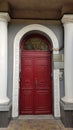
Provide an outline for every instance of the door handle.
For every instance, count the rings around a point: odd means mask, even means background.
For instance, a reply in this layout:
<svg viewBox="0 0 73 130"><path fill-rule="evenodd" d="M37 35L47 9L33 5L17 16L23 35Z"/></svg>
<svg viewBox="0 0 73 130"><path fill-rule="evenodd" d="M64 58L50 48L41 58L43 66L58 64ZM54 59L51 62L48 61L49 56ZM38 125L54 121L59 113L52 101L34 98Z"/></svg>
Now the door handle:
<svg viewBox="0 0 73 130"><path fill-rule="evenodd" d="M38 80L36 78L35 82L36 88L38 84Z"/></svg>

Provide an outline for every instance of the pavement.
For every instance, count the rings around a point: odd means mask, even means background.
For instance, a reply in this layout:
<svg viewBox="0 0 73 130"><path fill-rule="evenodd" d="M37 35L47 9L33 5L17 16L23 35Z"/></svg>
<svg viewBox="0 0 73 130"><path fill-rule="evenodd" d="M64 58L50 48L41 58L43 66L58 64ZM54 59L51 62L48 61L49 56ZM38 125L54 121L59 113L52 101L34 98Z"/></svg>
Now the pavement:
<svg viewBox="0 0 73 130"><path fill-rule="evenodd" d="M18 118L20 119L15 119L10 121L9 126L6 128L0 128L0 130L73 130L73 128L65 128L61 121L59 120L53 119L55 118L51 119L28 119L24 120L26 119L22 119Z"/></svg>

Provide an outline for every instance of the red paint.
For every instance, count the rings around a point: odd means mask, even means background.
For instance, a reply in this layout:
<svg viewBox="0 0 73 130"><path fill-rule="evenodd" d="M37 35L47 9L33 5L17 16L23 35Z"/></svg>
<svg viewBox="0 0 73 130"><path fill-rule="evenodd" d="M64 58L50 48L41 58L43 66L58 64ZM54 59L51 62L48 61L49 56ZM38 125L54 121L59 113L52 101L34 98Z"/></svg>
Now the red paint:
<svg viewBox="0 0 73 130"><path fill-rule="evenodd" d="M52 112L52 87L51 82L52 84L51 79L51 53L47 51L23 51L23 49L22 48L21 55L21 72L20 89L20 98L19 113L22 114L51 114Z"/></svg>

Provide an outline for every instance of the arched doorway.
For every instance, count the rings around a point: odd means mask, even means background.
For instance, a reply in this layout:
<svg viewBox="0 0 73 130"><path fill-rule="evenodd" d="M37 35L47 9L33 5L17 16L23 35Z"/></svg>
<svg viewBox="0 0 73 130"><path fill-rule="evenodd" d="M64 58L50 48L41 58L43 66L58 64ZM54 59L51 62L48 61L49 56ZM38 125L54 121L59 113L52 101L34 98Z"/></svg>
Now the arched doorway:
<svg viewBox="0 0 73 130"><path fill-rule="evenodd" d="M33 33L35 34L30 34L28 35L24 38L23 39L20 46L21 50L21 66L20 71L21 69L20 84L20 97L19 110L19 114L52 114L52 79L51 75L52 69L52 56L51 45L48 39L44 36L38 33Z"/></svg>
<svg viewBox="0 0 73 130"><path fill-rule="evenodd" d="M20 45L22 37L27 33L31 31L39 31L44 34L50 39L53 46L53 57L55 53L56 54L59 54L59 43L57 38L55 34L52 30L45 26L37 24L30 24L32 25L28 25L19 30L15 37L14 42L13 57L13 89L12 104L12 117L18 117L19 113L19 74L20 68L19 70L20 54ZM52 66L53 76L53 109L54 117L58 117L56 118L60 117L60 93L59 78L59 69L56 69L54 65L54 61L53 64L53 68Z"/></svg>

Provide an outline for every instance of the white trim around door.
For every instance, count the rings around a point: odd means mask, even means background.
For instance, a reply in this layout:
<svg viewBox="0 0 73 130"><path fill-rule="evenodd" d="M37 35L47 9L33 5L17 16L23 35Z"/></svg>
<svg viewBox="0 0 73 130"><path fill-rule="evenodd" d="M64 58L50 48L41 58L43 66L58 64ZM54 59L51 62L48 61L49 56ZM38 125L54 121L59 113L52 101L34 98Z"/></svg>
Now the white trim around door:
<svg viewBox="0 0 73 130"><path fill-rule="evenodd" d="M47 27L43 26L44 25L34 24L30 24L32 25L28 25L20 30L19 31L16 35L14 40L14 44L13 55L14 55L13 60L13 90L12 105L12 117L18 117L19 113L19 61L20 57L19 59L20 49L20 42L23 36L27 33L31 31L39 31L43 33L47 36L49 37L52 42L53 50L53 55L55 54L59 54L58 47L59 49L59 45L58 40L56 36L52 30ZM55 69L53 65L53 85L54 93L53 91L54 95L53 93L54 99L54 117L58 117L56 118L60 117L60 93L59 78L59 69Z"/></svg>

